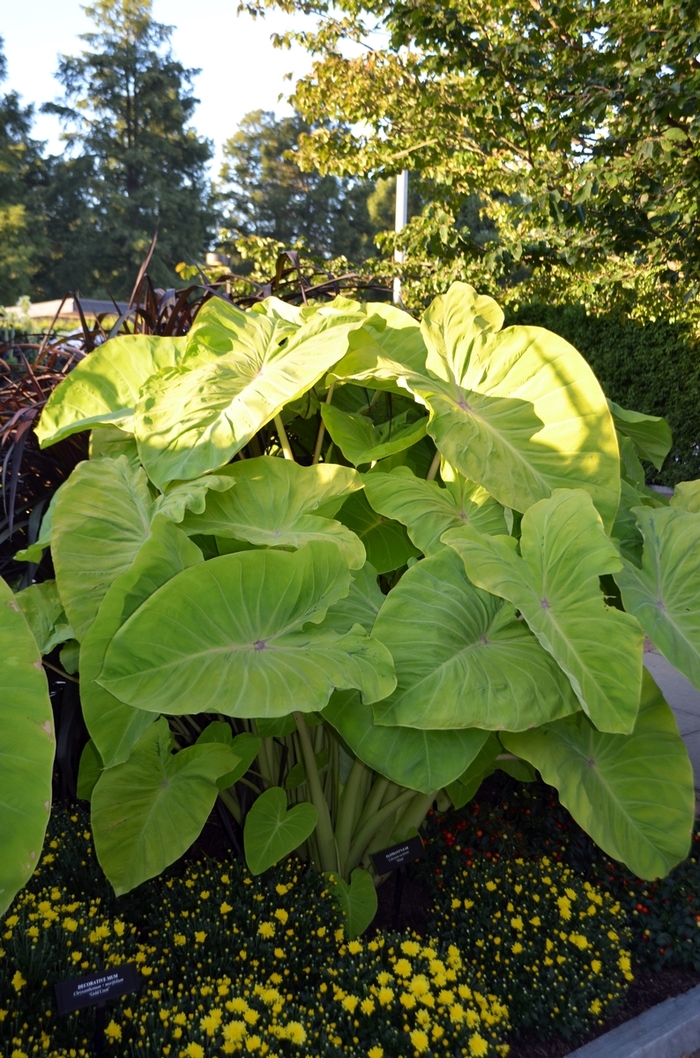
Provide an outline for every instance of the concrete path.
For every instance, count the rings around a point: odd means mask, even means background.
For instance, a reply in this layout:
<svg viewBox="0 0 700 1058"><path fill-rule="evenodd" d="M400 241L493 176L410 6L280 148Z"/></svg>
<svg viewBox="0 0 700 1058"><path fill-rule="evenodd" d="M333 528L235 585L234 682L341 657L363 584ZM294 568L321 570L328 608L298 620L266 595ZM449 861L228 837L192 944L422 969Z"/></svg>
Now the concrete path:
<svg viewBox="0 0 700 1058"><path fill-rule="evenodd" d="M647 642L644 655L644 664L657 683L676 716L680 732L686 744L693 767L696 790L700 790L700 692L682 675L656 650Z"/></svg>

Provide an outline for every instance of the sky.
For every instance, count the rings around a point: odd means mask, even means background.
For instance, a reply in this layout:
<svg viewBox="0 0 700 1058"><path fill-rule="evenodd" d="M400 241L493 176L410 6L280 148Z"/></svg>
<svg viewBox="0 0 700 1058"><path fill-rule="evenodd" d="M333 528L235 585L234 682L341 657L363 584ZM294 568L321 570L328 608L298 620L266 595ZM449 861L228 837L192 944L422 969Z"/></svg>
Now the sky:
<svg viewBox="0 0 700 1058"><path fill-rule="evenodd" d="M279 97L289 95L294 82L283 79L288 72L300 77L310 68L310 59L300 48L291 51L274 49L269 36L299 24L299 17L275 13L259 20L236 14L237 0L225 0L216 4L186 0L152 0L155 20L175 27L171 40L174 55L184 66L202 69L194 84L195 95L201 100L192 120L199 133L213 140L216 146L215 169L220 163L222 145L236 130L244 114L255 109L273 110L281 115L292 111ZM12 89L21 94L23 103L41 104L59 97L60 87L54 78L59 54L77 54L84 45L78 37L92 27L79 0L0 0L0 34L4 39L8 76L0 91ZM37 113L32 135L47 142L47 149L55 154L62 150L58 118Z"/></svg>

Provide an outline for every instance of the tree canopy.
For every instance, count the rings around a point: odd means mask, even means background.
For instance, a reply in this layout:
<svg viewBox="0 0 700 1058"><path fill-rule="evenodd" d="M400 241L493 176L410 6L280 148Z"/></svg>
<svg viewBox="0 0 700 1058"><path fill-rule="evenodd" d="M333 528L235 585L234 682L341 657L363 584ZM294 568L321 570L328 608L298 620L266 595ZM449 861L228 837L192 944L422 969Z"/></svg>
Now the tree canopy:
<svg viewBox="0 0 700 1058"><path fill-rule="evenodd" d="M327 260L343 255L353 262L362 261L375 252L373 235L391 222L382 199L381 190L377 193L373 183L367 180L342 178L331 174L323 176L317 171L303 171L295 161L299 138L312 130L312 126L299 115L277 118L273 112L259 110L246 114L237 132L224 145L224 163L218 188L218 196L224 228L237 233L273 238L290 246L303 241L312 254Z"/></svg>
<svg viewBox="0 0 700 1058"><path fill-rule="evenodd" d="M57 76L64 89L64 99L43 109L61 116L69 159L63 164L54 163L54 181L50 189L56 211L67 201L77 223L66 245L60 246L61 231L53 232L59 243L54 245L74 286L124 295L146 253L155 229L159 239L150 270L155 282L168 286L175 281L173 266L186 255L199 257L206 247L213 219L209 206L206 165L212 153L210 144L198 136L190 123L197 101L191 88L196 71L184 68L174 57L168 44L172 29L153 20L151 0L100 0L86 10L96 29L82 36L86 46L78 56L62 56Z"/></svg>
<svg viewBox="0 0 700 1058"><path fill-rule="evenodd" d="M0 243L2 250L0 257L0 304L10 304L27 290L30 276L36 264L38 249L36 214L38 208L37 187L39 180L41 145L30 137L33 114L32 107L22 107L17 92L11 91L0 97ZM6 79L7 70L2 37L0 37L0 84Z"/></svg>
<svg viewBox="0 0 700 1058"><path fill-rule="evenodd" d="M318 15L317 29L290 34L316 55L312 72L297 84L294 102L304 116L322 117L324 122L301 137L300 163L325 173L363 175L394 173L405 167L431 187L427 207L406 231L407 269L423 294L455 275L468 275L482 287L521 285L520 290L548 297L554 292L605 303L645 301L656 310L670 309L695 289L700 275L700 225L697 208L700 191L700 6L697 0L622 0L612 5L590 0L502 0L486 5L476 0L340 0L331 7L324 0L256 0L244 6L258 15L268 6ZM466 199L479 195L481 214L494 225L494 236L485 242L472 237L472 227L459 221Z"/></svg>

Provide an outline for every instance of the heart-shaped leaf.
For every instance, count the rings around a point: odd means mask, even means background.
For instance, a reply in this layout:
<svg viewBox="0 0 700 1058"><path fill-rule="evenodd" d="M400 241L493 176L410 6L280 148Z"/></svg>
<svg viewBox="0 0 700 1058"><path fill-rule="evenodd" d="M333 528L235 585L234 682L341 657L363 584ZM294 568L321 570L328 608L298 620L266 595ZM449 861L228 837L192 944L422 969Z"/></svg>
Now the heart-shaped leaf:
<svg viewBox="0 0 700 1058"><path fill-rule="evenodd" d="M633 512L644 539L644 547L641 569L626 561L622 570L615 574L626 610L636 617L656 648L696 686L700 689L700 609L697 586L700 569L700 515L675 507L654 510L640 505Z"/></svg>
<svg viewBox="0 0 700 1058"><path fill-rule="evenodd" d="M50 812L52 792L52 774L55 745L52 709L46 680L37 644L9 586L0 577L0 761L0 916L4 913L18 891L28 880L38 864Z"/></svg>
<svg viewBox="0 0 700 1058"><path fill-rule="evenodd" d="M186 851L202 830L218 794L217 779L233 770L239 759L229 746L218 743L191 746L173 755L173 740L164 717L149 726L135 745L128 760L102 773L92 793L92 826L97 857L117 896L127 892L147 879L159 874Z"/></svg>
<svg viewBox="0 0 700 1058"><path fill-rule="evenodd" d="M399 727L378 726L374 723L372 707L362 703L360 695L353 691L336 691L322 715L336 729L356 756L371 768L397 784L424 794L434 793L460 776L475 758L489 737L489 732L477 728L449 731L433 731Z"/></svg>
<svg viewBox="0 0 700 1058"><path fill-rule="evenodd" d="M555 722L537 730L500 736L506 748L529 761L541 774L545 782L557 788L561 802L596 843L613 858L622 861L640 878L651 879L665 875L688 854L694 818L693 773L686 748L679 734L675 718L649 673L645 671L640 709L632 736L626 736L597 732L582 714Z"/></svg>
<svg viewBox="0 0 700 1058"><path fill-rule="evenodd" d="M489 535L507 533L503 507L482 488L454 473L442 488L434 481L427 481L417 477L407 467L398 467L388 474L376 472L364 475L365 494L372 508L379 514L398 521L406 526L409 537L418 549L429 556L445 548L440 538L448 529L468 524Z"/></svg>
<svg viewBox="0 0 700 1058"><path fill-rule="evenodd" d="M41 446L46 447L72 434L101 425L117 426L128 433L133 431L133 413L141 387L151 375L178 363L184 354L187 339L136 335L123 335L106 342L77 364L54 390L47 402L36 430Z"/></svg>
<svg viewBox="0 0 700 1058"><path fill-rule="evenodd" d="M224 465L286 405L308 391L344 353L351 328L360 326L363 318L356 314L323 316L317 313L304 326L290 334L287 323L261 314L244 314L245 324L238 328L209 327L210 315L224 311L214 298L198 314L199 327L189 335L186 361L179 367L152 376L143 387L135 415L135 433L142 462L152 480L162 489L171 480L193 478Z"/></svg>
<svg viewBox="0 0 700 1058"><path fill-rule="evenodd" d="M581 490L556 490L552 497L533 505L522 518L521 557L516 552L517 543L512 537L486 537L470 527L450 530L442 538L461 555L471 582L510 601L518 609L543 647L552 655L569 678L581 706L600 730L630 734L634 726L641 686L643 634L636 619L618 610L605 607L598 576L618 572L621 563L616 549L606 534L589 496Z"/></svg>
<svg viewBox="0 0 700 1058"><path fill-rule="evenodd" d="M318 818L316 808L311 803L301 803L288 810L285 790L273 786L258 797L247 815L244 830L244 849L247 866L253 875L259 875L299 847L314 831Z"/></svg>
<svg viewBox="0 0 700 1058"><path fill-rule="evenodd" d="M69 624L54 580L48 580L37 584L33 584L17 593L16 599L34 635L42 655L46 656L59 644L73 638L73 631Z"/></svg>
<svg viewBox="0 0 700 1058"><path fill-rule="evenodd" d="M384 600L372 634L389 648L393 658L398 682L396 690L387 698L375 704L373 711L378 724L434 730L480 727L489 730L522 730L576 711L579 705L566 677L522 621L516 619L514 606L470 583L459 557L448 547L413 566Z"/></svg>
<svg viewBox="0 0 700 1058"><path fill-rule="evenodd" d="M363 487L360 476L352 469L331 464L321 464L305 467L287 460L265 456L236 463L222 470L218 476L236 486L223 493L209 493L204 513L187 515L182 527L191 534L203 534L249 542L255 546L301 548L311 540L331 542L339 548L352 568L359 568L365 561L364 547L358 537L344 526L327 516L325 512L341 504L353 492Z"/></svg>
<svg viewBox="0 0 700 1058"><path fill-rule="evenodd" d="M428 350L425 376L407 378L407 385L430 408L429 432L445 459L469 480L479 483L504 505L523 512L557 488L580 488L589 492L607 528L611 528L619 502L620 486L618 446L613 421L603 392L588 364L565 340L541 328L516 326L497 333L495 309L485 326L476 311L475 292L465 284L455 283L444 296L436 298L423 318L422 331Z"/></svg>
<svg viewBox="0 0 700 1058"><path fill-rule="evenodd" d="M361 569L353 571L349 594L329 607L324 622L324 627L344 634L350 631L355 624L360 625L370 635L377 616L385 598L377 583L377 571L368 561Z"/></svg>
<svg viewBox="0 0 700 1058"><path fill-rule="evenodd" d="M403 525L379 514L371 507L363 493L356 493L344 504L338 516L339 520L360 539L365 548L367 559L381 574L400 568L411 558L419 557L420 553L412 544Z"/></svg>
<svg viewBox="0 0 700 1058"><path fill-rule="evenodd" d="M261 739L248 732L242 732L234 737L229 724L222 721L214 721L207 726L198 737L196 744L218 743L228 745L239 758L239 762L233 770L217 779L217 785L219 789L226 789L235 783L246 774L259 752L261 743Z"/></svg>
<svg viewBox="0 0 700 1058"><path fill-rule="evenodd" d="M348 939L352 940L361 935L369 926L375 917L378 905L376 888L372 877L367 870L359 867L352 870L349 884L336 874L325 874L331 886L331 893L345 917L345 931Z"/></svg>
<svg viewBox="0 0 700 1058"><path fill-rule="evenodd" d="M662 418L624 409L614 402L607 400L618 433L632 441L640 458L647 460L660 470L672 444L672 436L670 428L666 420Z"/></svg>
<svg viewBox="0 0 700 1058"><path fill-rule="evenodd" d="M95 618L108 588L119 576L130 568L139 549L149 535L154 508L145 473L139 468L133 468L124 456L115 460L105 459L80 463L62 487L53 518L51 548L59 593L76 638L81 641Z"/></svg>
<svg viewBox="0 0 700 1058"><path fill-rule="evenodd" d="M134 744L154 719L153 714L124 704L97 683L109 644L120 627L155 591L182 570L203 561L201 552L175 524L161 515L155 518L150 528L151 533L138 552L131 567L114 582L106 594L96 618L84 638L80 656L80 687L82 710L88 730L106 769L127 760Z"/></svg>
<svg viewBox="0 0 700 1058"><path fill-rule="evenodd" d="M423 438L426 434L427 418L423 417L407 424L405 413L386 423L376 427L365 415L347 413L332 405L322 404L320 409L324 424L334 443L348 460L356 466L382 459L405 450Z"/></svg>
<svg viewBox="0 0 700 1058"><path fill-rule="evenodd" d="M670 501L671 507L677 507L692 513L700 513L700 480L695 481L681 482L675 486L674 494Z"/></svg>
<svg viewBox="0 0 700 1058"><path fill-rule="evenodd" d="M334 687L359 687L369 702L385 696L395 684L389 651L357 625L344 635L321 625L328 607L348 593L351 577L346 563L335 545L312 542L296 553L271 550L247 551L220 557L181 572L151 596L113 637L99 683L122 701L152 712L185 713L212 711L243 717L268 717L323 709Z"/></svg>

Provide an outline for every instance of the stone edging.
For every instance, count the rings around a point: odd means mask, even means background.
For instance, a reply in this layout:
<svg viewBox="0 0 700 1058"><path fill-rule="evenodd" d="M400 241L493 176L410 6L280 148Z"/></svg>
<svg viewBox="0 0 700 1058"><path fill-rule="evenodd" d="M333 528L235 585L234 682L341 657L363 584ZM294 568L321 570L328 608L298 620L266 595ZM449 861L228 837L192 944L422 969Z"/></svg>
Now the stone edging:
<svg viewBox="0 0 700 1058"><path fill-rule="evenodd" d="M700 1047L700 984L682 995L671 998L655 1006L571 1053L567 1058L677 1058Z"/></svg>

